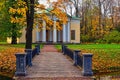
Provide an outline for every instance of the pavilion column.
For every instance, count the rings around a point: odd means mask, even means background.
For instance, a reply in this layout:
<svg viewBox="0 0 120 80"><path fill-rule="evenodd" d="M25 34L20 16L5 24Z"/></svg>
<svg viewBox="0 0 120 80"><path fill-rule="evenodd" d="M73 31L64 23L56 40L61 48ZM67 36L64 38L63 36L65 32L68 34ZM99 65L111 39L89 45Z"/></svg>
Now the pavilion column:
<svg viewBox="0 0 120 80"><path fill-rule="evenodd" d="M42 42L46 42L46 24L44 20L43 19L43 23L42 34Z"/></svg>
<svg viewBox="0 0 120 80"><path fill-rule="evenodd" d="M40 39L39 39L41 43L42 39L42 29L39 33L40 37Z"/></svg>
<svg viewBox="0 0 120 80"><path fill-rule="evenodd" d="M36 42L40 41L40 32L38 32L38 25L37 23L36 30L37 28L36 33Z"/></svg>
<svg viewBox="0 0 120 80"><path fill-rule="evenodd" d="M66 41L66 26L67 25L63 24L63 43L67 42Z"/></svg>
<svg viewBox="0 0 120 80"><path fill-rule="evenodd" d="M52 42L52 30L50 30L49 33L49 41Z"/></svg>
<svg viewBox="0 0 120 80"><path fill-rule="evenodd" d="M61 40L61 31L58 31L58 42L62 41Z"/></svg>
<svg viewBox="0 0 120 80"><path fill-rule="evenodd" d="M68 25L67 23L65 29L66 33L65 38L66 36L66 42L68 42Z"/></svg>
<svg viewBox="0 0 120 80"><path fill-rule="evenodd" d="M57 36L56 23L56 17L54 17L54 21L53 30L53 42L56 43L57 41Z"/></svg>
<svg viewBox="0 0 120 80"><path fill-rule="evenodd" d="M68 30L68 35L67 42L70 42L70 36L71 38L70 34L71 36L70 29L70 21L68 21L67 32Z"/></svg>

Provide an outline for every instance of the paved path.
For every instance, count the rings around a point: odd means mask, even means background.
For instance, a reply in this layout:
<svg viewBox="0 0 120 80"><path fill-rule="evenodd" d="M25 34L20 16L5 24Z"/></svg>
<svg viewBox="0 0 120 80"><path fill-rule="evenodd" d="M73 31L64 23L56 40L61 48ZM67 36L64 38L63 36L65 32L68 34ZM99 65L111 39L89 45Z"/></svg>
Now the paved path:
<svg viewBox="0 0 120 80"><path fill-rule="evenodd" d="M54 45L44 45L44 46L41 51L42 52L58 52L56 48L55 49Z"/></svg>
<svg viewBox="0 0 120 80"><path fill-rule="evenodd" d="M27 76L23 77L22 77L19 79L17 80L93 80L87 77L83 77L81 74L81 71L77 68L74 66L73 67L73 63L65 56L61 53L57 52L57 50L51 45L45 45L43 49L41 50L42 52L41 51L40 55L35 56L35 58L33 60L33 66L28 68L27 71ZM48 51L50 52L47 52Z"/></svg>

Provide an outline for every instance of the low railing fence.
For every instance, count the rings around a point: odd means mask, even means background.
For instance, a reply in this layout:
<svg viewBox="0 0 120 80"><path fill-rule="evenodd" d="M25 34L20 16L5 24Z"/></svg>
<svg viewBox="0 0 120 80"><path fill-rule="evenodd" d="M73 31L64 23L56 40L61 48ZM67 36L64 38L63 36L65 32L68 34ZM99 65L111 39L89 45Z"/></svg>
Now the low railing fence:
<svg viewBox="0 0 120 80"><path fill-rule="evenodd" d="M93 75L92 68L92 56L94 56L90 53L86 53L82 54L80 52L82 51L78 50L72 50L67 47L68 46L62 45L62 52L65 53L63 54L68 56L74 61L74 65L76 66L80 66L82 69L82 74L86 76L88 76ZM26 48L25 53L17 53L15 54L16 58L16 70L15 75L18 76L25 76L26 74L26 66L32 66L32 59L34 56L39 54L40 52L40 46L38 43L38 46L37 44L33 50L31 49L27 49Z"/></svg>
<svg viewBox="0 0 120 80"><path fill-rule="evenodd" d="M85 53L81 54L80 52L82 51L78 50L72 50L70 49L66 46L62 44L62 46L61 46L63 54L68 56L72 59L74 63L72 63L76 66L80 66L82 69L82 74L85 76L89 76L93 75L92 68L92 54L90 53Z"/></svg>
<svg viewBox="0 0 120 80"><path fill-rule="evenodd" d="M39 50L35 47L32 51L32 58L36 55L37 55L38 52L36 51Z"/></svg>
<svg viewBox="0 0 120 80"><path fill-rule="evenodd" d="M74 57L73 59L74 55L73 53L75 53L70 49L66 47L68 46L64 46L64 55L68 55L73 61Z"/></svg>
<svg viewBox="0 0 120 80"><path fill-rule="evenodd" d="M37 44L33 50L31 49L27 49L26 48L25 53L17 53L15 54L16 58L16 70L15 75L18 76L25 76L26 74L26 67L28 66L32 66L32 57L33 59L35 55L39 55L40 51L40 44Z"/></svg>
<svg viewBox="0 0 120 80"><path fill-rule="evenodd" d="M83 59L81 55L79 54L78 53L77 60L77 65L78 65L82 67L83 63Z"/></svg>

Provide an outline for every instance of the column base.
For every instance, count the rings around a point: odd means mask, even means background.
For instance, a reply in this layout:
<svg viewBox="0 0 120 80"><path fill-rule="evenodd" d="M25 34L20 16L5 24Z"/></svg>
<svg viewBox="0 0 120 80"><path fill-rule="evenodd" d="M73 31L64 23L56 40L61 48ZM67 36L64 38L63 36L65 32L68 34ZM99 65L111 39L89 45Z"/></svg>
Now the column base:
<svg viewBox="0 0 120 80"><path fill-rule="evenodd" d="M51 43L54 41L47 41Z"/></svg>
<svg viewBox="0 0 120 80"><path fill-rule="evenodd" d="M82 71L82 75L85 76L92 76L93 74L93 72L91 71L88 72Z"/></svg>
<svg viewBox="0 0 120 80"><path fill-rule="evenodd" d="M58 41L54 42L52 43L58 43L56 42Z"/></svg>
<svg viewBox="0 0 120 80"><path fill-rule="evenodd" d="M68 42L62 41L62 43L66 43Z"/></svg>
<svg viewBox="0 0 120 80"><path fill-rule="evenodd" d="M46 41L42 41L42 43L46 43Z"/></svg>
<svg viewBox="0 0 120 80"><path fill-rule="evenodd" d="M59 42L63 42L61 41L56 41Z"/></svg>
<svg viewBox="0 0 120 80"><path fill-rule="evenodd" d="M26 76L26 71L24 72L15 72L15 76Z"/></svg>
<svg viewBox="0 0 120 80"><path fill-rule="evenodd" d="M52 42L53 44L57 44L57 42Z"/></svg>

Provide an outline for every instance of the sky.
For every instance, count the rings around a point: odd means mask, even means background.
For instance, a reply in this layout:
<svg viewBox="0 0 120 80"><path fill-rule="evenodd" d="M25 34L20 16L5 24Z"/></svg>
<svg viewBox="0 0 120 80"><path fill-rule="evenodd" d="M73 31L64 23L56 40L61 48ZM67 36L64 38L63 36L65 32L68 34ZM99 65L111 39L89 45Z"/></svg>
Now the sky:
<svg viewBox="0 0 120 80"><path fill-rule="evenodd" d="M49 7L48 3L47 5L47 0L39 0L39 3L42 4L43 4L47 7ZM67 14L71 15L70 14L70 10L71 11L68 5L67 7ZM72 14L73 14L75 10L73 7ZM52 2L56 1L58 0L49 0Z"/></svg>
<svg viewBox="0 0 120 80"><path fill-rule="evenodd" d="M47 0L39 0L39 3L42 4L43 4L47 7L48 7ZM58 0L49 0L52 2L56 1Z"/></svg>

